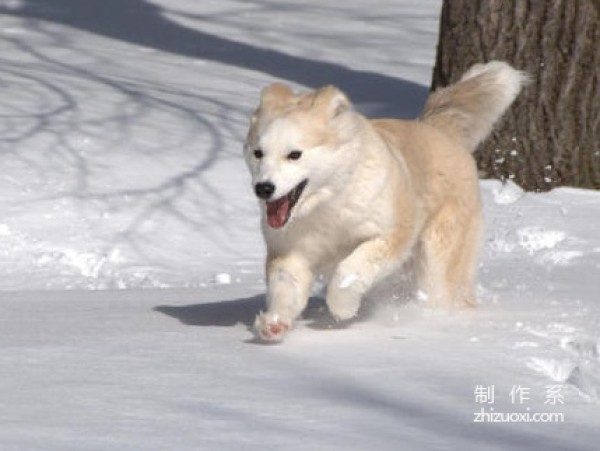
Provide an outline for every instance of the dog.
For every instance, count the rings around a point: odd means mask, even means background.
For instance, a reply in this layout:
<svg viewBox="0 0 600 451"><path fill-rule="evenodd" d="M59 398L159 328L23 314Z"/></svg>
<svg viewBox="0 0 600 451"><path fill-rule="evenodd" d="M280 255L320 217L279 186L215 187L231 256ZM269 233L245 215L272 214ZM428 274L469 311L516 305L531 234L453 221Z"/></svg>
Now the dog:
<svg viewBox="0 0 600 451"><path fill-rule="evenodd" d="M256 317L255 330L261 340L280 341L306 307L315 277L322 276L327 281L326 304L334 318L347 321L357 314L363 295L380 280L398 270L412 254L418 263L418 284L429 304L440 308L476 306L475 289L479 250L483 227L477 168L472 153L516 97L527 80L525 74L500 61L473 65L456 84L435 91L429 97L418 120L368 119L354 110L348 96L332 85L311 92L296 94L287 85L276 83L262 90L259 106L252 116L244 148L244 157L252 177L253 189L260 203L262 232L266 243L267 309Z"/></svg>

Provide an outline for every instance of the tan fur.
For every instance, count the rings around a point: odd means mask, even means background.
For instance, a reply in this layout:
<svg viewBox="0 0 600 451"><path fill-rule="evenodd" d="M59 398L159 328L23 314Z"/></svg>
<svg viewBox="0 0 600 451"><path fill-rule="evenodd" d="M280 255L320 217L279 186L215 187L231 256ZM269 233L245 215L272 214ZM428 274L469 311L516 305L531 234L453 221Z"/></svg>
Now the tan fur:
<svg viewBox="0 0 600 451"><path fill-rule="evenodd" d="M326 301L332 314L339 319L348 319L356 314L362 297L374 284L398 269L411 254L417 256L420 288L428 295L430 306L475 306L475 283L478 252L483 226L476 168L471 152L518 92L524 80L522 75L504 63L493 62L483 66L474 66L459 83L432 95L420 121L405 121L389 119L369 120L354 111L347 97L335 87L329 86L307 94L295 95L286 86L274 85L264 90L259 108L253 117L245 148L246 159L255 183L268 181L276 187L273 200L288 194L304 179L309 182L283 228L273 229L266 222L266 205L261 200L262 228L267 246L267 311L257 317L256 328L260 337L268 340L279 339L305 307L315 277L322 273L328 280ZM290 162L285 156L293 149L303 149L302 158ZM258 147L265 154L260 160L252 156Z"/></svg>
<svg viewBox="0 0 600 451"><path fill-rule="evenodd" d="M477 64L471 67L462 77L459 83L436 90L427 100L421 120L429 123L449 134L471 152L475 151L477 144L483 140L491 131L493 124L497 120L513 101L522 87L530 81L526 73L514 70L508 64L498 61L493 61L486 64Z"/></svg>

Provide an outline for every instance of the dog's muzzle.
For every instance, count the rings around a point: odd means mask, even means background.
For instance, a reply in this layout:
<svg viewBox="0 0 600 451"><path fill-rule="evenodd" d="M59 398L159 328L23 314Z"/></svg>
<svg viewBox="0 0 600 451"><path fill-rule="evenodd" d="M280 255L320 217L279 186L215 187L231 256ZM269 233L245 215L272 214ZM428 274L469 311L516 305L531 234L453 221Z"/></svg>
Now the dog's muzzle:
<svg viewBox="0 0 600 451"><path fill-rule="evenodd" d="M287 194L275 200L269 201L266 202L266 207L267 222L269 226L275 229L281 228L287 223L291 216L292 211L302 194L309 180L305 179Z"/></svg>

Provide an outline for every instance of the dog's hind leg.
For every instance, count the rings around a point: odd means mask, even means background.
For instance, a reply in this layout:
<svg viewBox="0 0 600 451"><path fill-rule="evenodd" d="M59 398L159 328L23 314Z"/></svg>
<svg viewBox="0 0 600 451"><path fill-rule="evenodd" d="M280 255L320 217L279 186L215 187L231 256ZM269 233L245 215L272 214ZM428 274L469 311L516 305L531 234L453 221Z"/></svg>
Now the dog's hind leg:
<svg viewBox="0 0 600 451"><path fill-rule="evenodd" d="M408 254L408 250L412 241L412 231L407 228L400 231L393 236L374 239L361 244L347 257L339 263L327 288L326 302L332 315L339 320L344 320L352 318L357 314L363 295L377 282L388 275L402 264Z"/></svg>
<svg viewBox="0 0 600 451"><path fill-rule="evenodd" d="M293 322L302 312L306 307L314 279L314 275L307 264L300 258L293 256L272 258L270 255L267 259L267 310L257 316L254 327L260 338L270 341L277 341L282 339L284 335L291 327Z"/></svg>
<svg viewBox="0 0 600 451"><path fill-rule="evenodd" d="M420 256L418 264L419 287L427 297L429 305L436 307L474 307L476 303L475 285L483 223L480 210L470 211L468 215L458 204L451 204L444 207L427 225L421 236Z"/></svg>

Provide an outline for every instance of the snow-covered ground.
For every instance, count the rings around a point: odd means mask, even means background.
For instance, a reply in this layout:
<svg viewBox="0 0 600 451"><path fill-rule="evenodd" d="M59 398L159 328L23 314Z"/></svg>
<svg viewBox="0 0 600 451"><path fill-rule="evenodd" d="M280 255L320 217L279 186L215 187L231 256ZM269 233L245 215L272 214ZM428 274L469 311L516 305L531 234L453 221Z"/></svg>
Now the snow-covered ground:
<svg viewBox="0 0 600 451"><path fill-rule="evenodd" d="M479 280L481 307L474 312L434 313L396 284L373 295L360 320L346 329L335 328L318 298L313 299L304 319L281 346L255 344L248 327L263 304L262 243L258 229L258 211L240 153L247 121L262 86L281 79L299 88L334 83L345 89L361 111L373 115L416 116L426 95L434 59L440 1L322 1L309 6L305 1L79 0L0 0L0 450L208 450L262 448L309 450L483 449L597 449L600 433L600 193L565 188L542 194L525 194L512 184L481 182L488 226ZM490 423L491 413L552 414L551 424L527 422L518 414L508 423ZM488 423L473 422L484 408Z"/></svg>

